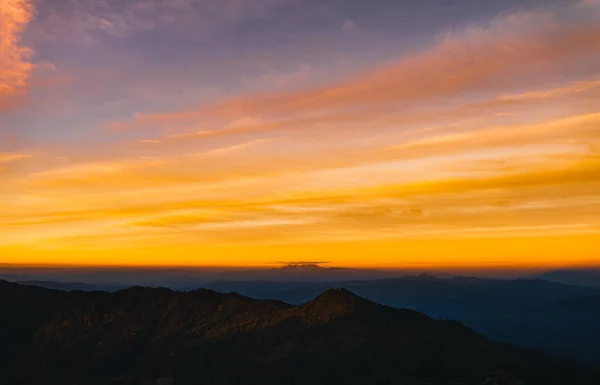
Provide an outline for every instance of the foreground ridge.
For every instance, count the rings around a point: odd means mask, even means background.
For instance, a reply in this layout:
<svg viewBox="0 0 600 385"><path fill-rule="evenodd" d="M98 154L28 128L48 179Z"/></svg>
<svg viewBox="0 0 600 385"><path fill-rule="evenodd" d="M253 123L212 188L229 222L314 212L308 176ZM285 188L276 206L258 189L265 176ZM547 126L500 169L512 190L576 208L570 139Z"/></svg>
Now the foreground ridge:
<svg viewBox="0 0 600 385"><path fill-rule="evenodd" d="M202 384L462 384L507 383L509 377L526 385L593 384L597 374L591 369L561 360L541 352L493 342L457 322L432 319L418 312L379 305L360 297L345 289L330 289L304 304L293 306L279 301L255 300L234 293L224 294L209 290L198 290L187 292L136 287L115 292L65 292L0 282L0 336L5 343L0 348L0 367L4 374L3 384L148 384L153 383Z"/></svg>

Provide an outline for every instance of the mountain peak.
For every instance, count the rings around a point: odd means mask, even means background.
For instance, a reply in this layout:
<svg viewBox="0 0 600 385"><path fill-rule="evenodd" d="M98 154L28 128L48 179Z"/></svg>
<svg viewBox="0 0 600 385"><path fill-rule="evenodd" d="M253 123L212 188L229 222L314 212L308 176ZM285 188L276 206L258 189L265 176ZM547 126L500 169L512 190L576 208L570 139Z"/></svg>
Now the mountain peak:
<svg viewBox="0 0 600 385"><path fill-rule="evenodd" d="M341 303L345 303L357 301L366 301L365 299L344 288L331 288L322 293L316 297L313 301L324 302Z"/></svg>
<svg viewBox="0 0 600 385"><path fill-rule="evenodd" d="M305 304L306 305L319 311L329 313L345 313L349 311L355 311L359 306L372 303L368 300L363 298L344 288L333 288L327 290Z"/></svg>
<svg viewBox="0 0 600 385"><path fill-rule="evenodd" d="M331 319L350 314L354 314L370 307L365 305L374 304L367 300L355 294L348 290L340 288L329 289L319 295L312 300L302 305L291 310L301 316L305 323L310 324L322 323L327 322Z"/></svg>

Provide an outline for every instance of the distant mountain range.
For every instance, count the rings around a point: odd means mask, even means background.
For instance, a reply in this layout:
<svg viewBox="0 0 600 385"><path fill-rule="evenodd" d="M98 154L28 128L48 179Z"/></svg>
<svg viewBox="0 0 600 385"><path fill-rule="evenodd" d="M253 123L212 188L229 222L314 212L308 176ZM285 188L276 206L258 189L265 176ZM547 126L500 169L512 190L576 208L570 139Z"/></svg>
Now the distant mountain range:
<svg viewBox="0 0 600 385"><path fill-rule="evenodd" d="M106 290L114 290L135 285L158 287L168 287L174 289L184 289L221 281L247 281L294 282L330 282L363 281L398 278L418 275L424 272L413 269L398 270L382 269L363 269L336 267L323 267L319 263L301 262L293 262L279 267L250 269L236 268L114 268L21 267L0 264L0 278L12 282L32 281L62 283L78 282L84 284L91 284ZM552 282L583 286L600 287L600 268L598 269L579 269L559 270L535 274L496 271L480 272L471 272L469 276L476 276L482 278L516 279L541 279ZM428 271L427 274L440 278L455 278L458 274L441 271Z"/></svg>
<svg viewBox="0 0 600 385"><path fill-rule="evenodd" d="M104 288L96 285L82 283L76 282L65 282L43 281L37 281L33 280L31 281L16 281L16 283L25 286L32 286L58 290L65 291L73 291L77 290L84 291L88 291L105 290ZM115 291L119 288L114 288Z"/></svg>
<svg viewBox="0 0 600 385"><path fill-rule="evenodd" d="M600 287L600 269L569 269L565 270L559 270L543 273L536 276L538 278L550 281L567 284L587 286Z"/></svg>
<svg viewBox="0 0 600 385"><path fill-rule="evenodd" d="M236 294L224 294L204 289L186 292L136 287L114 292L66 292L0 281L0 366L3 384L51 385L56 384L297 384L351 384L472 385L508 384L539 385L596 385L600 376L595 369L560 359L539 351L491 341L458 322L432 319L418 312L379 305L343 289L328 289L311 300L296 306L273 300L255 300Z"/></svg>
<svg viewBox="0 0 600 385"><path fill-rule="evenodd" d="M317 264L305 263L294 263L283 265L279 267L254 269L232 268L129 268L40 268L5 266L0 265L0 279L15 282L31 281L50 282L80 282L106 288L120 288L136 285L159 287L166 287L177 289L192 287L221 280L240 281L312 282L330 282L354 280L366 280L390 278L395 278L418 273L418 271L400 270L359 269L335 267L323 267ZM446 276L443 272L439 276Z"/></svg>

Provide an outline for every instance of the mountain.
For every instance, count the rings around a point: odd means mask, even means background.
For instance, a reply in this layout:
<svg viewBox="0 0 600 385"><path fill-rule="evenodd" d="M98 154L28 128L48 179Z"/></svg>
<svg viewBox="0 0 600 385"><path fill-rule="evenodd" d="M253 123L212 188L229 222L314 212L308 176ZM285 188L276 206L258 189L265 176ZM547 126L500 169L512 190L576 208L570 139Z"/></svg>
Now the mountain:
<svg viewBox="0 0 600 385"><path fill-rule="evenodd" d="M581 297L561 301L560 304L561 308L566 311L579 311L588 313L592 314L596 314L600 316L600 295Z"/></svg>
<svg viewBox="0 0 600 385"><path fill-rule="evenodd" d="M294 303L299 303L309 300L320 292L333 287L344 287L374 301L394 306L410 307L417 303L421 304L425 301L446 303L450 301L490 299L488 300L525 302L534 301L551 301L600 294L600 288L593 288L562 284L538 279L523 279L507 280L464 277L440 278L424 274L388 279L325 282L253 281L236 281L222 280L196 285L223 292L235 291L254 298L275 298Z"/></svg>
<svg viewBox="0 0 600 385"><path fill-rule="evenodd" d="M82 267L24 267L0 264L0 278L11 282L34 281L57 282L65 283L80 282L104 288L124 288L134 285L156 287L167 287L180 290L221 280L234 281L311 282L329 282L359 280L370 280L390 278L397 278L419 272L412 270L378 269L365 269L322 266L318 263L310 262L293 262L278 267L264 268L211 268L207 267L171 268L129 267L110 268ZM442 272L435 272L437 276L449 276Z"/></svg>
<svg viewBox="0 0 600 385"><path fill-rule="evenodd" d="M535 278L543 279L549 281L567 284L589 286L596 287L600 287L600 269L596 268L597 269L568 269L552 271L540 274L534 277Z"/></svg>
<svg viewBox="0 0 600 385"><path fill-rule="evenodd" d="M16 281L19 285L41 287L51 289L67 291L73 291L78 290L85 291L89 291L106 290L105 288L94 285L84 283L74 282L65 282L43 281L37 281L34 280L30 281Z"/></svg>
<svg viewBox="0 0 600 385"><path fill-rule="evenodd" d="M535 279L501 280L463 277L441 278L422 274L393 279L338 282L239 282L221 281L202 286L222 292L234 291L255 298L271 298L297 304L307 301L328 288L339 286L378 303L400 308L408 308L422 312L432 317L457 320L493 339L545 350L562 357L600 366L600 318L591 313L592 306L567 306L568 302L600 295L600 288L575 286Z"/></svg>
<svg viewBox="0 0 600 385"><path fill-rule="evenodd" d="M493 339L544 350L564 358L600 366L600 318L594 312L594 306L568 305L568 301L574 301L600 295L600 288L567 285L538 279L521 279L507 280L464 277L441 278L424 274L389 279L325 282L314 282L234 281L222 280L206 283L190 281L189 285L184 285L183 290L193 290L200 287L223 292L235 292L257 299L275 299L294 304L299 304L310 300L325 290L335 287L343 287L375 302L399 308L409 308L436 318L457 320ZM330 270L301 263L274 270L303 274L305 270ZM67 290L74 290L78 284L41 282L42 286ZM116 291L115 287L94 285L95 290ZM80 289L89 291L86 287Z"/></svg>
<svg viewBox="0 0 600 385"><path fill-rule="evenodd" d="M185 292L137 287L115 292L65 292L0 282L0 366L3 384L53 385L60 384L358 384L467 385L472 384L581 385L598 383L598 373L592 369L553 357L540 351L494 342L455 321L435 320L415 311L379 305L343 289L329 289L307 302L295 306L272 300L255 300L236 294L223 294L204 289Z"/></svg>

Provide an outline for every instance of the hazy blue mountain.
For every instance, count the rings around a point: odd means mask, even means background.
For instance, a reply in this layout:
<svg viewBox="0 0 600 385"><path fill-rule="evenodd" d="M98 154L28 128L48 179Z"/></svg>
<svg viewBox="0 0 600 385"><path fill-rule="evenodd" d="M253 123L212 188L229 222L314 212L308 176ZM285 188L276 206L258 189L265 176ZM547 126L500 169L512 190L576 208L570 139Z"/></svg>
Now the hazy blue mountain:
<svg viewBox="0 0 600 385"><path fill-rule="evenodd" d="M16 283L26 286L33 286L65 291L72 291L76 290L87 291L93 291L100 290L111 291L111 289L104 286L100 286L82 283L74 282L65 282L43 281L16 281ZM116 290L116 288L112 288L112 290Z"/></svg>
<svg viewBox="0 0 600 385"><path fill-rule="evenodd" d="M538 278L550 281L568 284L587 286L600 287L600 269L568 269L564 270L559 270L543 273L536 276Z"/></svg>

